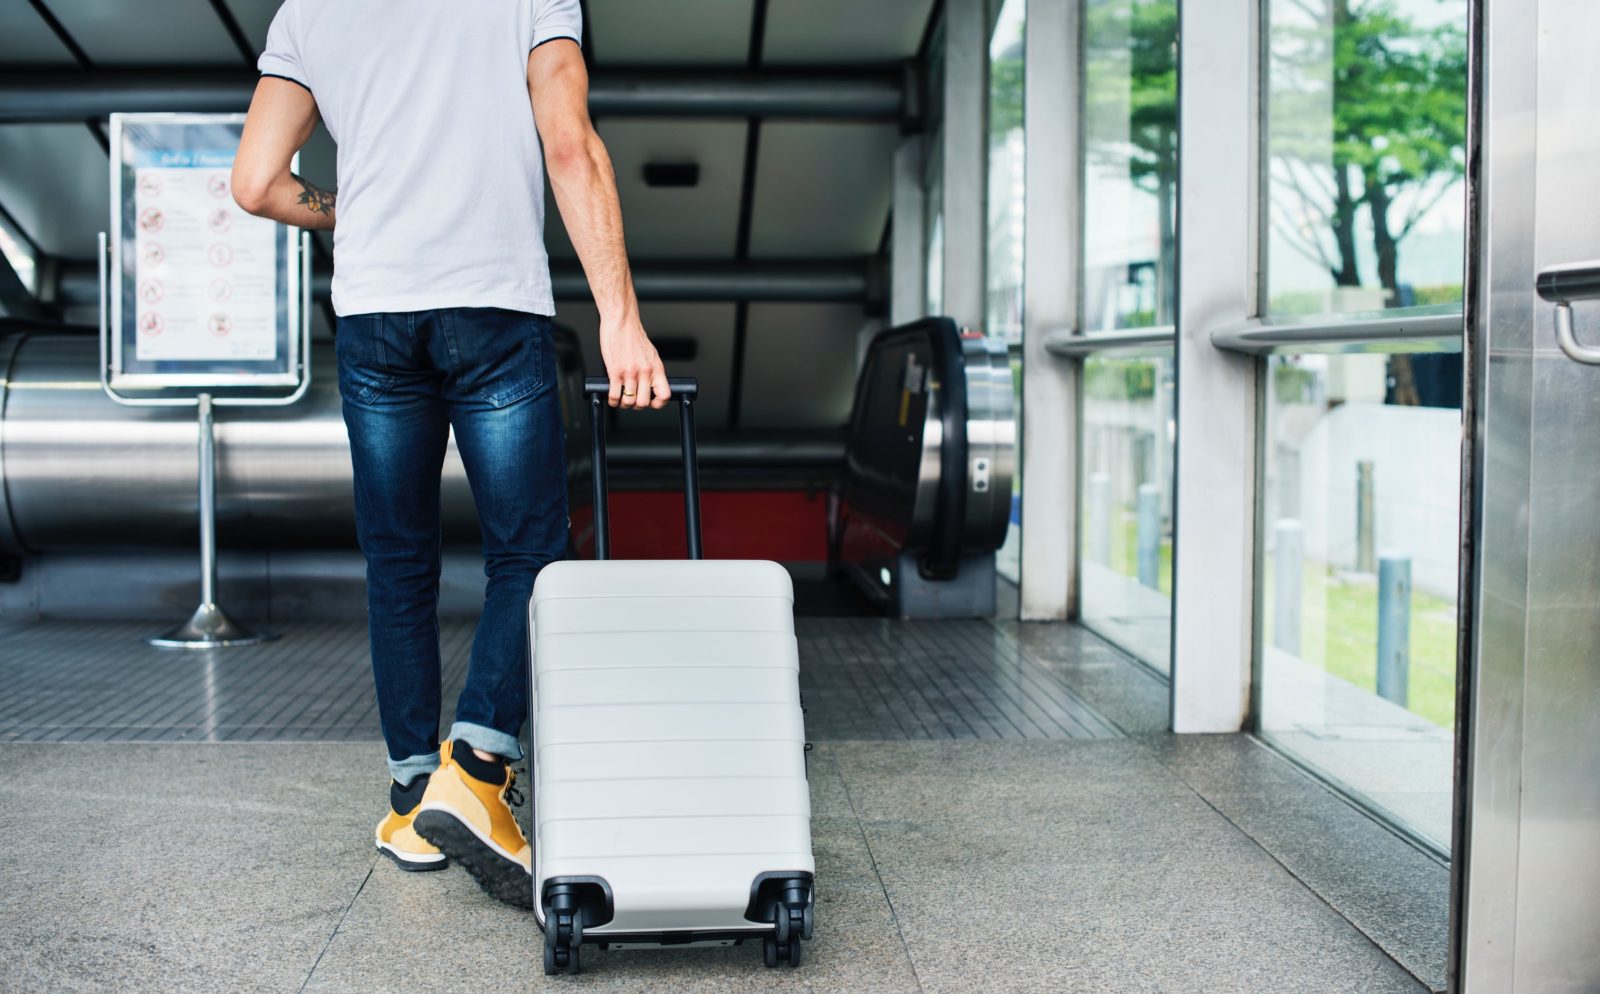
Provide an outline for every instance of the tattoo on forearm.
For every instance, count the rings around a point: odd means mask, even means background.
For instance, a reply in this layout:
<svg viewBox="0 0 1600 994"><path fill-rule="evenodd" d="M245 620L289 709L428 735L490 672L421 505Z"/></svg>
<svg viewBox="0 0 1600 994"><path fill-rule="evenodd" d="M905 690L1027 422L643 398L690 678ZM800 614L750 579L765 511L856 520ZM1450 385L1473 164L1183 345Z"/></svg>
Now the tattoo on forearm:
<svg viewBox="0 0 1600 994"><path fill-rule="evenodd" d="M330 215L334 213L336 201L336 193L319 188L297 175L292 176L304 188L297 201L313 213L317 213Z"/></svg>

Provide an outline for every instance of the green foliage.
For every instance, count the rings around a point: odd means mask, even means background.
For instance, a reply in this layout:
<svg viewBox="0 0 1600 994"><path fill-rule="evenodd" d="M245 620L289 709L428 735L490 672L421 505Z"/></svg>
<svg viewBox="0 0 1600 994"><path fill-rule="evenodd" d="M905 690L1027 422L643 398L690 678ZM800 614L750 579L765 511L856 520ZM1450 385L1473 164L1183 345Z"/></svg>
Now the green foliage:
<svg viewBox="0 0 1600 994"><path fill-rule="evenodd" d="M1087 145L1091 156L1120 166L1125 161L1131 179L1152 193L1175 182L1177 174L1177 74L1178 8L1176 0L1089 0L1085 25L1085 108Z"/></svg>
<svg viewBox="0 0 1600 994"><path fill-rule="evenodd" d="M1139 400L1152 398L1155 394L1158 362L1146 359L1125 359L1098 357L1084 363L1084 377L1086 396L1097 399L1118 400Z"/></svg>
<svg viewBox="0 0 1600 994"><path fill-rule="evenodd" d="M1278 402L1284 404L1307 404L1316 401L1316 385L1318 377L1316 371L1296 366L1289 362L1272 363L1272 373L1274 380L1274 391Z"/></svg>
<svg viewBox="0 0 1600 994"><path fill-rule="evenodd" d="M1394 291L1399 244L1464 174L1467 61L1464 20L1426 28L1400 10L1395 0L1278 0L1268 6L1281 15L1271 26L1269 126L1275 183L1299 209L1284 211L1294 218L1274 218L1278 234L1299 253L1327 267L1338 285L1357 285L1354 221L1363 210L1371 215L1382 283Z"/></svg>

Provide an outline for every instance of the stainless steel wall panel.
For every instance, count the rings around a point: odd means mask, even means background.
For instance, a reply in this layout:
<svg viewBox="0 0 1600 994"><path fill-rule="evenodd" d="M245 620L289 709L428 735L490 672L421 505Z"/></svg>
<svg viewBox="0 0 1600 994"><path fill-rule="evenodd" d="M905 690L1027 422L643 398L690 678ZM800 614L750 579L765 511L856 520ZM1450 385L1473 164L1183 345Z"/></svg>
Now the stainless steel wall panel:
<svg viewBox="0 0 1600 994"><path fill-rule="evenodd" d="M1484 253L1476 261L1485 360L1473 436L1479 468L1475 637L1467 738L1466 842L1456 857L1463 890L1458 988L1466 994L1600 990L1600 763L1600 518L1593 513L1600 490L1600 371L1568 361L1554 346L1553 307L1535 299L1535 277L1540 268L1600 256L1600 192L1593 183L1593 163L1599 150L1592 110L1600 101L1600 67L1588 52L1600 30L1600 9L1585 0L1539 0L1536 5L1485 4L1482 181L1477 201ZM1595 308L1579 305L1580 332L1600 322Z"/></svg>

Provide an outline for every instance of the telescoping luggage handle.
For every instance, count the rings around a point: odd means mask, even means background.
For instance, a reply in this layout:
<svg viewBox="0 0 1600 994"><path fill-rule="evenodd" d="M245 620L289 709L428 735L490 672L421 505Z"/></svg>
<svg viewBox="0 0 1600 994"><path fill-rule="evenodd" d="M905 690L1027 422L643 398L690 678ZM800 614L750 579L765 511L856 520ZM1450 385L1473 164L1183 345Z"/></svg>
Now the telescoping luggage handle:
<svg viewBox="0 0 1600 994"><path fill-rule="evenodd" d="M689 560L702 559L697 459L693 414L693 408L698 392L698 380L693 377L673 377L668 380L673 400L678 402L680 410L680 432L684 478L686 530ZM609 558L609 536L605 434L605 413L609 408L610 381L603 377L588 377L585 384L592 430L593 491L595 555L600 561Z"/></svg>

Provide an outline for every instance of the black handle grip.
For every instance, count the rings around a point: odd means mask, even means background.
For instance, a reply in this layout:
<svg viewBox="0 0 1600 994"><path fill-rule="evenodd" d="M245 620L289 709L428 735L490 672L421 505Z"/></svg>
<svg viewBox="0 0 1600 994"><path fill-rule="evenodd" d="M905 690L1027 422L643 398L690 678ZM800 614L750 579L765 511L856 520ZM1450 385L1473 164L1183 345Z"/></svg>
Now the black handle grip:
<svg viewBox="0 0 1600 994"><path fill-rule="evenodd" d="M1536 290L1541 297L1549 302L1570 304L1579 301L1600 297L1600 261L1594 261L1547 268L1538 274L1536 280Z"/></svg>
<svg viewBox="0 0 1600 994"><path fill-rule="evenodd" d="M670 377L668 381L673 399L680 404L680 435L684 473L686 532L689 560L703 559L700 520L698 475L693 410L698 393L698 380L692 377ZM610 386L609 379L602 377L588 377L585 383L592 430L592 479L594 514L595 556L600 560L609 559L609 534L605 442L605 424Z"/></svg>

